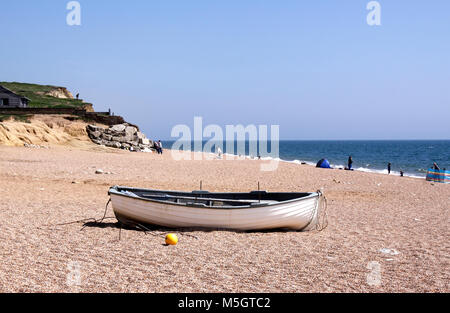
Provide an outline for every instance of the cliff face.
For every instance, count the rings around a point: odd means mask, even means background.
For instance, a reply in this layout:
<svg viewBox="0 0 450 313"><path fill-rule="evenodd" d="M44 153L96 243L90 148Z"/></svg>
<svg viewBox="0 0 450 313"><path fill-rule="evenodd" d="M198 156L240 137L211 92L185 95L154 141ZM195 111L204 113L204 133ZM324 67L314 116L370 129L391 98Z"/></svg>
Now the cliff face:
<svg viewBox="0 0 450 313"><path fill-rule="evenodd" d="M73 95L64 87L38 85L34 84L0 82L2 86L30 99L28 108L0 108L0 144L16 146L31 145L50 145L54 144L61 145L82 143L93 145L93 144L135 151L145 151L153 148L153 142L140 132L138 127L127 122L120 116L115 115L111 116L109 112L95 112L92 104L84 102L78 99L73 99Z"/></svg>
<svg viewBox="0 0 450 313"><path fill-rule="evenodd" d="M92 104L89 103L85 103L83 107L83 109L84 109L88 112L95 112L95 111Z"/></svg>
<svg viewBox="0 0 450 313"><path fill-rule="evenodd" d="M54 89L44 94L47 96L49 96L61 99L74 99L72 93L65 88L63 87L55 87Z"/></svg>
<svg viewBox="0 0 450 313"><path fill-rule="evenodd" d="M93 125L79 119L74 119L70 116L52 115L35 115L31 117L24 117L18 120L16 116L0 122L0 145L15 146L52 146L57 145L98 149L98 145L106 147L116 148L133 151L151 151L154 147L154 143L150 140L134 126L127 123L114 125L109 127L100 123Z"/></svg>
<svg viewBox="0 0 450 313"><path fill-rule="evenodd" d="M79 121L69 121L60 116L35 116L27 122L23 122L11 120L0 122L0 145L15 146L22 146L26 144L31 145L42 145L46 146L53 145L84 146L92 146L91 141L87 135L86 128L86 123Z"/></svg>

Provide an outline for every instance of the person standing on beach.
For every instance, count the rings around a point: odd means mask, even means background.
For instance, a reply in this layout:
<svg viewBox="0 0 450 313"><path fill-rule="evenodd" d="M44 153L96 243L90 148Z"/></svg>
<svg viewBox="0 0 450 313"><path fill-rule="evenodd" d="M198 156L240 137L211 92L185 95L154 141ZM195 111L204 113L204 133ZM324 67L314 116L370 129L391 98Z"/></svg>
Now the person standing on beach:
<svg viewBox="0 0 450 313"><path fill-rule="evenodd" d="M391 163L389 162L387 167L388 169L388 174L392 173L391 172Z"/></svg>
<svg viewBox="0 0 450 313"><path fill-rule="evenodd" d="M158 140L157 145L157 150L158 154L163 154L162 144L161 140Z"/></svg>
<svg viewBox="0 0 450 313"><path fill-rule="evenodd" d="M348 170L352 170L352 165L353 163L352 156L349 156L348 163Z"/></svg>
<svg viewBox="0 0 450 313"><path fill-rule="evenodd" d="M435 161L433 164L433 170L438 170L439 172L440 169Z"/></svg>
<svg viewBox="0 0 450 313"><path fill-rule="evenodd" d="M217 147L217 151L218 159L222 159L222 155L223 153L220 147Z"/></svg>

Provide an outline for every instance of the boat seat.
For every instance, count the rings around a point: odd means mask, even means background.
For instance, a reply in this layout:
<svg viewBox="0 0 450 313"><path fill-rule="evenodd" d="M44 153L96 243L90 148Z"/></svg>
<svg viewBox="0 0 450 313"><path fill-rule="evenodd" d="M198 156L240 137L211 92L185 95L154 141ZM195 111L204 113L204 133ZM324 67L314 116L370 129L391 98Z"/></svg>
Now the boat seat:
<svg viewBox="0 0 450 313"><path fill-rule="evenodd" d="M234 203L240 203L245 204L258 203L261 201L257 200L241 200L227 199L213 198L199 197L177 196L173 196L166 194L150 194L144 193L140 196L146 198L151 198L155 199L156 198L159 200L168 200L173 199L171 200L180 199L186 200L201 201L211 201L215 202ZM274 201L272 202L276 202L278 201ZM262 199L261 202L263 201Z"/></svg>

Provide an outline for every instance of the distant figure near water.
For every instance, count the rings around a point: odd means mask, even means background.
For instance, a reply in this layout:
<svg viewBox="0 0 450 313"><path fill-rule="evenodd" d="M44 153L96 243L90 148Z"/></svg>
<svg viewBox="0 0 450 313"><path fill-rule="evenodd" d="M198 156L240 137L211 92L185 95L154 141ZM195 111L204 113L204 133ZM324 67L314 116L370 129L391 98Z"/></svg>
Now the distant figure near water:
<svg viewBox="0 0 450 313"><path fill-rule="evenodd" d="M392 173L391 172L391 163L388 163L388 167L387 165L388 170L388 174Z"/></svg>
<svg viewBox="0 0 450 313"><path fill-rule="evenodd" d="M352 156L349 156L348 163L348 170L352 170L352 165L353 163Z"/></svg>
<svg viewBox="0 0 450 313"><path fill-rule="evenodd" d="M436 162L434 162L433 164L433 168L432 166L433 170L438 170L439 172L440 169Z"/></svg>

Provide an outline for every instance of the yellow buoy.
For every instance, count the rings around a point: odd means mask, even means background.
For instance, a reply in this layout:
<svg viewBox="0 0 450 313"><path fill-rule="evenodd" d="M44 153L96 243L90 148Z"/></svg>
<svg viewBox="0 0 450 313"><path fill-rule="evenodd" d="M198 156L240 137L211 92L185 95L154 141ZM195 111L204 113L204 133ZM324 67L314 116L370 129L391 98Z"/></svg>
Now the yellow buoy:
<svg viewBox="0 0 450 313"><path fill-rule="evenodd" d="M171 245L176 245L178 242L178 238L175 234L171 233L167 235L165 239L166 244Z"/></svg>

